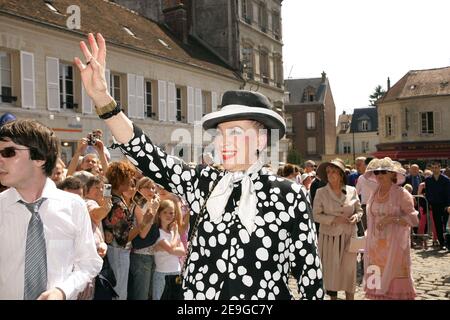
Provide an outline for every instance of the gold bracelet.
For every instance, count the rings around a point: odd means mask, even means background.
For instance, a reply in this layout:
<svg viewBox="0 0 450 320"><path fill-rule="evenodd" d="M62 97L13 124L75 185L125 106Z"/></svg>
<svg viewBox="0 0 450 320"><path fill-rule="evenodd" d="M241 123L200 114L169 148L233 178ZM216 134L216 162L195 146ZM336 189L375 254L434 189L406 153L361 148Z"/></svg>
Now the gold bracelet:
<svg viewBox="0 0 450 320"><path fill-rule="evenodd" d="M100 116L112 111L116 108L117 104L115 100L112 100L111 102L104 106L100 107L95 106L95 109L98 116Z"/></svg>

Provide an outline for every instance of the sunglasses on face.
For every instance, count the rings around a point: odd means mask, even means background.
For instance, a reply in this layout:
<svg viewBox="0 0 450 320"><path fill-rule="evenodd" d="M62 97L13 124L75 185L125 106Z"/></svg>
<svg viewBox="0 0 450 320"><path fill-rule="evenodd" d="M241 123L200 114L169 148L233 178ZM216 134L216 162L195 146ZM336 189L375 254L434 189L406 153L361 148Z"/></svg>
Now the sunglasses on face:
<svg viewBox="0 0 450 320"><path fill-rule="evenodd" d="M0 150L0 155L4 158L11 158L15 156L16 155L16 151L27 150L31 150L28 148L19 148L11 147L7 147L5 148Z"/></svg>
<svg viewBox="0 0 450 320"><path fill-rule="evenodd" d="M387 174L388 171L386 170L376 170L378 171L374 171L374 172L375 175L384 174L382 175Z"/></svg>

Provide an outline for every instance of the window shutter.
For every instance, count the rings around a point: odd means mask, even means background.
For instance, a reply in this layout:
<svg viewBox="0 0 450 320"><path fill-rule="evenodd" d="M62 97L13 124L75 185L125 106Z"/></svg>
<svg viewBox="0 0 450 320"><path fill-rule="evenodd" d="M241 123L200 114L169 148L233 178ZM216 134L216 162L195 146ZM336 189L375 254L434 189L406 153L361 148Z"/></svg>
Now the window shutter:
<svg viewBox="0 0 450 320"><path fill-rule="evenodd" d="M433 114L434 120L434 134L436 135L440 134L441 130L441 115L439 111L435 111Z"/></svg>
<svg viewBox="0 0 450 320"><path fill-rule="evenodd" d="M137 117L136 112L136 75L134 74L127 74L127 82L128 102L128 117L132 118L136 118Z"/></svg>
<svg viewBox="0 0 450 320"><path fill-rule="evenodd" d="M93 110L93 106L94 104L92 100L88 95L84 87L83 83L81 83L82 95L82 113L85 114L92 114Z"/></svg>
<svg viewBox="0 0 450 320"><path fill-rule="evenodd" d="M397 116L392 116L392 136L394 136L394 138L397 134Z"/></svg>
<svg viewBox="0 0 450 320"><path fill-rule="evenodd" d="M217 93L213 91L212 93L211 91L211 111L213 112L217 111Z"/></svg>
<svg viewBox="0 0 450 320"><path fill-rule="evenodd" d="M176 121L176 88L174 83L170 82L169 81L167 85L168 93L168 121Z"/></svg>
<svg viewBox="0 0 450 320"><path fill-rule="evenodd" d="M33 53L21 51L20 56L21 62L20 67L21 65L21 100L22 108L28 108L32 109L36 108L35 91L35 84L34 61L34 57Z"/></svg>
<svg viewBox="0 0 450 320"><path fill-rule="evenodd" d="M201 89L197 88L195 88L195 121L201 121L202 115L202 98Z"/></svg>
<svg viewBox="0 0 450 320"><path fill-rule="evenodd" d="M187 87L187 122L191 124L193 124L195 119L195 114L194 95L194 88L192 87Z"/></svg>
<svg viewBox="0 0 450 320"><path fill-rule="evenodd" d="M144 88L145 84L143 76L137 75L136 78L136 117L140 119L144 119L145 110L145 97Z"/></svg>
<svg viewBox="0 0 450 320"><path fill-rule="evenodd" d="M105 77L107 85L107 89L110 93L112 96L111 89L111 73L109 69L105 69Z"/></svg>
<svg viewBox="0 0 450 320"><path fill-rule="evenodd" d="M420 132L419 116L419 112L413 112L412 115L412 124L411 128L413 128L413 134L415 133L414 131L417 130L417 135L420 135L421 131ZM417 129L414 129L415 128Z"/></svg>
<svg viewBox="0 0 450 320"><path fill-rule="evenodd" d="M159 110L159 120L162 121L167 121L167 86L166 81L160 80L158 80L158 98L159 102L158 106Z"/></svg>
<svg viewBox="0 0 450 320"><path fill-rule="evenodd" d="M59 75L59 59L51 57L46 57L46 65L47 87L47 102L48 110L53 111L60 111L60 98Z"/></svg>

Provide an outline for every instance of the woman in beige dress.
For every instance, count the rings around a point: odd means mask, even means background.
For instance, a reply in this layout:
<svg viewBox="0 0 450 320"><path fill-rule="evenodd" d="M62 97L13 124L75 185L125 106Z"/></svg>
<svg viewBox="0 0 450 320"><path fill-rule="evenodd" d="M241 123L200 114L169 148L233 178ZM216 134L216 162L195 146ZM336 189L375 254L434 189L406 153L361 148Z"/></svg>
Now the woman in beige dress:
<svg viewBox="0 0 450 320"><path fill-rule="evenodd" d="M356 223L361 219L363 213L357 193L355 188L345 184L345 166L341 159L335 159L330 162L322 163L318 168L317 173L322 181L326 182L326 186L318 189L314 200L313 209L314 222L320 223L319 241L318 239L319 251L322 262L323 277L325 290L332 300L337 299L337 291L345 291L347 300L353 300L356 287L356 253L349 252L348 249L351 237L357 233Z"/></svg>

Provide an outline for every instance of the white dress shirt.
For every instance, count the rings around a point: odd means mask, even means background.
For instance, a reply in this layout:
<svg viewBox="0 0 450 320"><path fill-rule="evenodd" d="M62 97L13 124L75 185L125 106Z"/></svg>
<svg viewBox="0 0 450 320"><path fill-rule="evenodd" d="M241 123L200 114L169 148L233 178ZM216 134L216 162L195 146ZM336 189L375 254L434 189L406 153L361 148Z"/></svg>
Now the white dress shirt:
<svg viewBox="0 0 450 320"><path fill-rule="evenodd" d="M357 182L356 187L357 192L361 195L361 203L362 205L366 205L372 193L373 193L377 190L378 184L374 181L367 179L364 175L360 175Z"/></svg>
<svg viewBox="0 0 450 320"><path fill-rule="evenodd" d="M89 281L97 275L101 269L103 262L96 250L90 219L85 202L77 195L57 189L53 181L48 177L41 196L46 198L38 211L44 226L47 254L47 271L48 275L47 290L57 287L64 291L67 299L76 299L79 292L83 290ZM0 194L0 300L9 299L23 299L24 291L24 272L27 229L31 214L27 208L17 201L23 200L15 188L10 188L4 192Z"/></svg>

